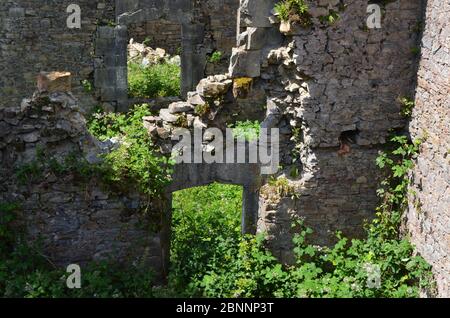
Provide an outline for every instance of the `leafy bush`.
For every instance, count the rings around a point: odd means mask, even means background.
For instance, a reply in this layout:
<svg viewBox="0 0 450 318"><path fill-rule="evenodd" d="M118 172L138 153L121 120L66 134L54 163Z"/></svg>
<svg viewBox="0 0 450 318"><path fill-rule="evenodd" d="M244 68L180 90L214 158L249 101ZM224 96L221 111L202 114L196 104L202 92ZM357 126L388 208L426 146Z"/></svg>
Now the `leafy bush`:
<svg viewBox="0 0 450 318"><path fill-rule="evenodd" d="M278 15L279 19L282 21L287 21L294 20L304 26L311 24L311 19L308 11L309 9L308 5L306 4L304 0L285 0L278 2L275 6L275 11Z"/></svg>
<svg viewBox="0 0 450 318"><path fill-rule="evenodd" d="M233 134L235 138L242 138L249 141L254 141L252 140L258 139L260 132L260 125L261 125L259 121L252 121L246 120L248 121L239 121L229 127L234 129L233 130Z"/></svg>
<svg viewBox="0 0 450 318"><path fill-rule="evenodd" d="M154 147L146 129L143 125L142 118L152 114L147 104L137 106L127 114L106 113L96 112L89 121L89 129L93 135L97 137L101 140L105 140L114 137L119 138L121 142L119 147L104 156L104 160L100 168L102 172L102 179L109 185L118 187L121 189L136 189L142 193L154 196L159 195L170 180L171 168L172 162L167 157L160 155Z"/></svg>
<svg viewBox="0 0 450 318"><path fill-rule="evenodd" d="M405 239L400 238L399 230L402 212L407 204L408 173L420 148L420 140L412 143L404 136L397 136L392 138L387 150L381 153L376 164L387 173L378 192L382 200L375 220L366 225L367 235L365 239L350 240L337 233L337 243L330 247L320 247L309 244L307 238L313 231L305 227L301 220L294 221L293 229L297 234L293 238L295 262L289 265L281 264L268 249L264 235L240 237L240 216L242 205L242 190L238 187L215 184L205 187L184 190L174 194L173 235L171 250L171 269L168 287L157 290L151 287L151 274L144 267L120 268L107 262L92 264L83 271L83 285L81 290L69 290L65 288L65 273L53 267L37 247L26 245L13 229L14 216L18 208L17 204L0 204L0 295L8 297L147 297L162 296L245 297L417 297L421 288L433 289L431 269L422 257L416 255L413 246ZM111 123L105 130L102 125L94 125L97 132L105 138L112 135L131 136L137 127L137 118L147 113L145 107L136 109L133 115L117 115L126 123L122 128ZM276 179L282 181L271 181L271 186L284 187L288 185L283 179Z"/></svg>
<svg viewBox="0 0 450 318"><path fill-rule="evenodd" d="M215 259L221 260L225 254L230 253L226 249L231 242L238 242L240 235L240 218L242 207L242 188L237 186L214 184L208 186L189 189L174 193L173 202L173 236L171 250L171 269L170 276L171 286L181 293L195 294L198 290L197 281L201 279L206 272L210 263Z"/></svg>
<svg viewBox="0 0 450 318"><path fill-rule="evenodd" d="M399 99L402 107L400 114L404 117L406 118L410 118L412 115L413 110L415 106L415 101L407 97L403 97Z"/></svg>
<svg viewBox="0 0 450 318"><path fill-rule="evenodd" d="M210 237L215 238L214 251L208 250L208 261L200 271L186 272L186 277L190 276L190 286L196 286L197 291L208 297L417 297L421 288L432 288L432 275L429 266L421 256L416 256L412 245L405 239L399 239L400 214L405 206L408 181L407 174L413 163L413 159L418 152L419 142L411 143L403 136L398 136L391 139L392 144L387 152L381 153L377 162L380 168L387 169L388 174L379 193L384 201L377 212L377 218L367 226L367 239L350 240L337 233L338 242L333 247L319 247L308 244L306 239L313 231L304 227L300 220L293 224L298 230L294 238L295 263L291 265L283 265L267 250L264 235L252 236L241 238L227 238L209 232ZM181 240L185 231L179 231L177 240ZM189 212L202 211L202 206L200 202L198 208ZM187 242L195 234L190 234ZM202 220L194 222L202 224ZM205 275L204 268L208 269Z"/></svg>
<svg viewBox="0 0 450 318"><path fill-rule="evenodd" d="M197 285L202 287L204 296L211 297L313 297L345 298L354 297L417 297L420 287L429 287L430 275L430 267L420 256L414 256L414 250L410 243L405 240L384 240L373 237L363 240L354 240L350 241L339 234L339 242L331 248L319 248L305 243L307 236L313 232L309 229L304 229L294 237L296 261L294 265L288 266L283 265L267 250L264 235L246 237L237 244L230 243L219 248L228 251L226 258L210 262L208 272Z"/></svg>
<svg viewBox="0 0 450 318"><path fill-rule="evenodd" d="M170 181L173 161L169 158L160 154L153 144L143 124L142 118L151 115L150 107L146 104L135 106L128 114L104 113L100 110L95 110L88 122L88 127L91 133L102 141L115 137L118 143L116 148L102 156L103 160L96 164L88 163L81 153L72 153L64 158L56 159L37 149L36 160L16 168L15 175L19 183L24 184L36 182L42 179L44 171L51 171L57 176L71 174L75 177L75 181L88 182L95 178L111 190L125 193L134 190L152 197L160 195L164 188Z"/></svg>
<svg viewBox="0 0 450 318"><path fill-rule="evenodd" d="M209 59L209 62L215 64L219 63L223 58L223 53L220 51L215 51L211 56Z"/></svg>
<svg viewBox="0 0 450 318"><path fill-rule="evenodd" d="M147 267L140 264L127 268L122 267L113 262L107 261L92 263L83 268L82 275L82 288L71 290L66 287L67 273L62 269L56 267L41 251L40 242L28 243L25 238L23 229L15 223L20 206L15 203L0 203L0 297L45 298L78 297L153 297L152 289L153 273Z"/></svg>
<svg viewBox="0 0 450 318"><path fill-rule="evenodd" d="M130 62L128 65L128 73L129 95L133 97L151 98L172 96L176 96L180 95L180 75L181 71L179 66L169 63L158 64L146 67L136 63Z"/></svg>

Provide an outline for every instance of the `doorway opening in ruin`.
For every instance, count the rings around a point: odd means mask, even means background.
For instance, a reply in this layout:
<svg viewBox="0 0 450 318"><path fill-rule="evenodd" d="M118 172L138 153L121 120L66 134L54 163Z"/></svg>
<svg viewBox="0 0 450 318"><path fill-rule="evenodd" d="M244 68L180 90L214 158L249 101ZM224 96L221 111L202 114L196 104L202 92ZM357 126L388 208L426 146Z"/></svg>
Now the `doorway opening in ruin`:
<svg viewBox="0 0 450 318"><path fill-rule="evenodd" d="M170 277L177 279L176 283L187 286L192 278L205 273L207 268L207 264L211 262L213 257L217 257L218 246L227 242L237 242L241 235L242 216L244 191L242 186L214 183L209 185L196 187L178 191L173 193L172 204L172 214L170 260Z"/></svg>
<svg viewBox="0 0 450 318"><path fill-rule="evenodd" d="M182 79L182 64L181 60L182 46L182 27L180 23L172 21L162 20L154 20L128 25L128 33L129 41L127 49L128 92L130 99L150 99L170 97L176 97L181 95Z"/></svg>

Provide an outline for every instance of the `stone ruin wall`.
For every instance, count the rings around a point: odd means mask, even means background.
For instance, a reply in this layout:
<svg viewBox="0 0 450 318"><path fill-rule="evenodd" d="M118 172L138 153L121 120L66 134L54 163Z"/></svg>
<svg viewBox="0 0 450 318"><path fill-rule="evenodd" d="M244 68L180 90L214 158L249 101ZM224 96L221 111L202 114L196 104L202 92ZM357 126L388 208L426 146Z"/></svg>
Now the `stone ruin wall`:
<svg viewBox="0 0 450 318"><path fill-rule="evenodd" d="M149 21L138 24L131 25L128 29L129 38L140 43L147 43L147 45L153 48L163 48L171 55L179 54L181 47L181 35L182 29L180 23L164 20L158 20L154 21Z"/></svg>
<svg viewBox="0 0 450 318"><path fill-rule="evenodd" d="M226 72L231 54L231 48L235 46L236 42L236 17L239 5L239 0L211 0L199 2L200 10L199 18L196 18L196 23L200 22L205 25L204 44L206 48L206 53L207 59L216 51L222 52L223 56L221 62L215 63L207 62L205 69L205 75L212 75ZM171 21L167 19L162 19L131 24L128 28L129 38L133 38L137 41L142 42L148 39L150 47L157 48L162 48L168 51L172 55L177 54L181 51L182 37L182 26L180 21Z"/></svg>
<svg viewBox="0 0 450 318"><path fill-rule="evenodd" d="M358 237L363 235L362 226L364 220L372 218L378 202L376 191L379 173L375 165L375 159L392 129L401 131L408 124L399 114L401 106L398 99L403 96L414 96L417 72L418 57L413 53L419 42L417 27L421 20L425 1L398 0L387 4L383 14L382 29L365 29L367 1L309 1L314 25L310 29L293 28L288 35L280 35L279 26L268 18L276 0L246 0L240 2L238 47L234 48L228 75L208 78L195 91L188 94L187 102L164 108L157 117L148 120L146 128L158 138L170 136L178 116L191 116L190 125L195 125L224 128L224 124L241 119L260 119L266 127L279 127L281 134L282 177L287 178L296 195L275 195L269 185L264 185L260 190L258 229L269 234L272 249L281 260L287 262L291 260L291 240L290 225L293 216L301 216L315 232L313 239L317 244L330 244L335 230L342 230L347 236ZM423 56L420 62L417 93L417 106L411 126L412 136L422 136L424 127L428 132L428 137L414 173L416 193L421 203L420 212L412 205L408 214L408 227L419 251L434 266L437 277L441 278L440 291L444 296L448 285L443 278L448 277L448 206L446 202L448 186L447 140L442 137L442 132L449 132L444 118L448 118L448 71L448 49L445 40L448 27L445 23L445 9L439 8L436 1L428 1ZM205 98L205 88L219 89L226 107L218 106L213 116L198 118L192 115L194 107ZM243 77L252 78L252 89L240 96L234 92L236 80ZM323 24L318 18L331 10L339 12L340 17L334 25ZM164 238L160 243L159 255L164 255L165 245ZM436 105L436 112L430 112L429 104ZM295 143L298 147L295 152L298 160L294 162ZM293 178L292 171L298 171L298 175ZM437 123L433 127L428 122Z"/></svg>
<svg viewBox="0 0 450 318"><path fill-rule="evenodd" d="M102 100L102 91L86 92L80 82L84 80L94 81L94 73L98 59L95 46L98 26L106 26L114 24L121 8L128 6L132 8L174 6L183 10L177 14L191 18L204 26L205 32L201 40L205 46L204 67L204 75L224 71L227 66L227 57L235 43L236 25L236 14L239 0L211 0L198 2L193 0L185 0L174 2L163 0L105 0L101 1L81 0L75 2L81 7L82 29L67 29L66 24L68 3L59 1L7 0L0 2L0 71L2 75L0 82L0 108L8 107L19 104L22 99L31 95L34 90L36 74L42 71L63 70L72 72L72 89L83 110L88 111ZM217 65L207 62L208 55L217 50L223 51L226 57ZM148 31L158 32L158 27L152 28ZM172 14L176 15L174 10L170 9ZM157 22L149 22L157 26ZM180 33L177 39L182 39ZM22 58L19 64L18 57Z"/></svg>
<svg viewBox="0 0 450 318"><path fill-rule="evenodd" d="M450 11L450 3L434 0L428 0L425 18L425 27L422 42L422 53L418 74L418 83L416 93L416 103L409 129L413 138L420 138L424 140L412 177L413 183L411 187L407 217L407 227L413 243L417 246L418 251L433 267L440 297L450 297L450 25L448 15Z"/></svg>
<svg viewBox="0 0 450 318"><path fill-rule="evenodd" d="M94 35L98 24L106 24L110 21L114 21L114 12L113 1L95 1L85 0L75 1L80 5L82 12L82 28L71 30L66 27L67 9L68 3L61 1L49 1L22 0L14 1L6 0L0 2L0 71L1 75L0 84L0 108L9 107L20 104L22 99L30 96L34 91L36 74L41 71L58 70L70 71L73 75L73 92L86 106L95 105L95 100L85 93L81 85L81 81L90 77L94 69L92 54L94 45Z"/></svg>
<svg viewBox="0 0 450 318"><path fill-rule="evenodd" d="M56 159L62 165L71 155L76 157L78 161L85 157L89 163L98 162L98 155L111 150L112 144L99 142L87 132L86 121L80 111L79 105L72 93L62 92L47 94L35 93L32 99L24 99L19 106L0 109L0 202L20 202L20 212L17 225L19 231L25 230L27 241L41 244L46 257L58 266L66 267L71 264L85 265L94 260L112 259L126 266L138 262L143 262L155 270L159 279L166 270L167 257L163 253L168 240L162 231L163 223L158 213L161 202L155 201L149 205L148 199L136 193L110 188L96 179L86 180L74 170L58 173L56 169L51 169L48 163ZM27 170L19 179L18 172L32 165L37 165L37 169Z"/></svg>
<svg viewBox="0 0 450 318"><path fill-rule="evenodd" d="M342 1L321 1L319 5L310 1L314 27L307 29L294 29L284 39L284 46L271 52L266 50L236 50L237 60L261 54L263 60L260 70L251 66L250 70L264 79L264 88L268 97L269 115L279 120L275 125L281 129L285 143L281 145L283 173L297 194L295 200L289 197L273 198L263 188L260 207L260 229L268 232L272 239L273 248L281 259L289 262L291 255L291 236L289 232L292 215L304 217L307 225L315 230L314 239L318 244L328 244L333 240L335 230L342 230L344 234L354 237L363 235L362 225L364 221L372 218L378 202L376 191L379 172L375 165L375 160L391 129L402 129L407 124L400 116L399 96L413 96L417 57L411 52L418 42L419 34L415 31L422 12L421 2L406 1L402 0L387 4L383 17L382 28L369 30L365 26L368 1L349 2L343 11L338 9ZM278 28L267 24L267 20L253 21L244 14L242 20L251 27L256 26L257 30L247 29L252 35L246 40L257 47L258 28ZM322 24L317 17L328 14L329 10L339 11L340 18L331 26ZM294 164L292 151L294 147L292 140L295 131L299 159ZM248 0L246 11L259 10L262 2L254 3ZM298 177L291 177L292 168L299 171ZM272 7L273 3L267 3L267 8Z"/></svg>

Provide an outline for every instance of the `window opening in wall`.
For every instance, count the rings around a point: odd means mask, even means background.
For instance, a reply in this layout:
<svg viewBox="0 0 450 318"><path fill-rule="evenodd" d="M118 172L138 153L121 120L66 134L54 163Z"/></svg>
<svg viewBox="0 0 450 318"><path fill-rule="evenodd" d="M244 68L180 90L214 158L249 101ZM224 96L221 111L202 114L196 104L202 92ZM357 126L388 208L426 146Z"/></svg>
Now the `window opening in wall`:
<svg viewBox="0 0 450 318"><path fill-rule="evenodd" d="M181 25L177 23L163 20L142 23L138 25L129 25L128 30L130 40L128 46L128 90L130 98L140 98L149 99L161 97L167 97L180 96L181 92Z"/></svg>

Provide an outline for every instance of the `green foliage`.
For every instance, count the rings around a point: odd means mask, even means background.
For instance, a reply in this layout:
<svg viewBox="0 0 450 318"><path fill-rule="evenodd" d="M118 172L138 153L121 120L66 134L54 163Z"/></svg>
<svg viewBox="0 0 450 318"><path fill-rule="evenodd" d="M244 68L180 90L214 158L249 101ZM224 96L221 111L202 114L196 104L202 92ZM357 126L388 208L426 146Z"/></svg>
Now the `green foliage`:
<svg viewBox="0 0 450 318"><path fill-rule="evenodd" d="M22 165L16 169L15 174L16 177L19 183L23 185L31 183L42 178L42 169L38 161L32 161L32 162Z"/></svg>
<svg viewBox="0 0 450 318"><path fill-rule="evenodd" d="M96 112L88 122L89 129L92 134L102 140L114 137L118 138L121 142L119 147L103 156L103 162L100 168L102 172L102 179L108 184L123 190L130 189L135 189L151 196L158 196L170 180L171 168L172 162L166 157L159 154L154 147L146 129L143 125L142 118L152 114L147 104L137 106L127 114L104 113Z"/></svg>
<svg viewBox="0 0 450 318"><path fill-rule="evenodd" d="M191 266L192 271L185 272L186 281L190 281L189 286L196 286L196 292L206 297L401 297L417 297L421 288L432 288L432 275L429 266L421 256L416 256L412 245L405 239L399 239L400 214L406 203L406 194L408 182L407 173L413 166L413 160L419 149L419 142L410 143L406 137L398 136L391 139L392 144L386 152L380 154L377 164L389 172L379 193L382 197L383 203L379 209L375 220L367 226L367 239L350 240L337 233L337 244L331 247L319 247L308 244L307 237L313 232L298 221L293 224L296 234L293 238L295 261L292 265L283 265L269 252L263 235L240 238L233 236L226 238L213 232L208 232L207 241L214 237L214 244L208 247L207 264L201 266L201 270L196 272L196 266ZM189 232L190 227L186 226L184 230L177 232L177 240L186 241L185 249L196 234ZM282 189L288 186L287 180L280 178L269 181L270 186ZM192 213L204 212L201 199ZM197 219L191 224L203 224L203 221ZM182 239L185 232L190 233L188 237Z"/></svg>
<svg viewBox="0 0 450 318"><path fill-rule="evenodd" d="M44 171L49 171L58 176L72 174L76 181L87 183L94 179L99 181L110 190L127 193L133 189L152 197L157 197L170 181L170 176L172 172L172 160L160 154L153 145L147 131L143 125L142 118L151 114L148 104L137 105L128 114L104 113L99 110L95 111L88 121L88 127L91 133L102 141L115 137L120 142L116 148L102 156L102 162L95 164L89 163L81 153L71 153L63 158L58 159L44 153L38 149L36 155L36 160L16 168L16 177L20 184L28 184L42 180Z"/></svg>
<svg viewBox="0 0 450 318"><path fill-rule="evenodd" d="M211 56L209 59L209 62L214 64L218 64L223 58L223 53L220 51L215 51Z"/></svg>
<svg viewBox="0 0 450 318"><path fill-rule="evenodd" d="M94 88L92 82L88 80L83 80L81 83L85 92L87 93L91 93L92 92Z"/></svg>
<svg viewBox="0 0 450 318"><path fill-rule="evenodd" d="M294 196L295 194L295 187L291 186L288 179L284 177L277 178L273 177L271 177L268 182L268 184L277 194L280 197Z"/></svg>
<svg viewBox="0 0 450 318"><path fill-rule="evenodd" d="M337 243L330 247L320 247L309 244L308 237L313 233L299 220L293 221L293 262L289 265L281 264L269 250L264 235L240 237L240 220L242 204L242 190L238 187L215 184L205 187L190 189L174 193L173 234L171 249L171 269L168 287L157 290L151 287L151 273L139 264L134 268L125 269L106 263L92 264L83 270L83 289L71 291L65 288L65 273L53 267L37 247L23 244L21 238L16 236L13 225L18 204L0 204L0 295L7 297L152 297L156 296L255 297L417 297L421 288L433 289L431 269L422 257L416 255L413 246L405 239L398 238L402 212L407 205L408 175L420 147L420 141L410 142L406 136L396 136L391 138L387 149L378 156L377 165L387 173L378 192L382 201L374 221L366 225L367 235L365 239L349 239L337 232ZM105 129L98 125L93 125L98 133L105 138L112 135L125 137L133 135L140 136L136 119L149 111L142 107L127 115L117 115L126 123L122 128L112 124ZM289 191L289 181L283 177L269 180L269 186L279 188L284 192ZM64 171L64 167L53 162L54 170ZM117 161L126 160L126 153Z"/></svg>
<svg viewBox="0 0 450 318"><path fill-rule="evenodd" d="M6 256L0 258L0 297L15 298L83 298L146 298L153 297L153 274L146 266L137 265L124 268L111 261L94 262L81 268L82 289L68 289L66 285L67 274L63 269L57 268L39 251L41 247L20 243Z"/></svg>
<svg viewBox="0 0 450 318"><path fill-rule="evenodd" d="M237 186L213 184L205 187L199 187L176 192L173 198L173 229L171 251L171 267L170 278L171 286L179 293L195 296L199 288L197 284L206 273L211 262L220 261L230 256L231 251L226 248L239 241L240 233L240 218L242 207L242 188Z"/></svg>
<svg viewBox="0 0 450 318"><path fill-rule="evenodd" d="M395 136L390 139L387 151L381 152L376 161L377 166L385 171L387 175L381 182L381 187L377 192L382 201L381 205L377 208L377 218L374 222L374 226L369 229L371 233L376 233L379 237L388 238L394 238L398 237L398 232L403 212L407 206L407 198L409 182L408 172L414 167L414 161L419 151L422 140L417 140L411 143L406 136Z"/></svg>
<svg viewBox="0 0 450 318"><path fill-rule="evenodd" d="M83 298L88 297L92 298L111 297L153 297L153 274L143 263L124 268L111 261L94 262L82 267L82 288L71 290L66 287L67 273L62 269L55 266L42 252L40 240L33 243L28 242L25 238L23 228L17 224L17 213L20 209L20 205L16 203L8 203L0 202L0 297L15 298L55 298L78 297Z"/></svg>
<svg viewBox="0 0 450 318"><path fill-rule="evenodd" d="M207 103L199 105L198 104L195 108L195 113L201 117L203 117L208 114L211 110L211 108L209 104Z"/></svg>
<svg viewBox="0 0 450 318"><path fill-rule="evenodd" d="M311 23L310 18L308 11L309 9L307 5L304 0L284 0L279 2L275 5L275 11L278 15L279 19L282 21L290 21L295 17L296 22L298 22L305 27Z"/></svg>
<svg viewBox="0 0 450 318"><path fill-rule="evenodd" d="M37 147L35 158L33 161L20 165L15 168L15 175L16 179L20 185L29 185L38 182L43 181L46 172L50 172L59 177L70 174L74 177L74 181L87 182L97 175L101 175L101 172L98 166L89 164L81 154L73 152L62 158L57 159L55 156L51 156L39 147Z"/></svg>
<svg viewBox="0 0 450 318"><path fill-rule="evenodd" d="M181 71L179 66L174 64L168 63L158 64L146 67L137 63L129 62L128 65L128 73L129 95L133 97L151 98L172 96L176 96L180 95L180 75Z"/></svg>
<svg viewBox="0 0 450 318"><path fill-rule="evenodd" d="M239 121L234 124L235 125L230 125L230 128L233 128L233 134L235 138L242 138L248 141L253 141L259 138L260 130L260 125L261 125L259 121L252 121L249 120L245 121Z"/></svg>
<svg viewBox="0 0 450 318"><path fill-rule="evenodd" d="M415 101L407 97L403 97L399 99L402 106L401 112L400 113L403 117L408 118L410 118L412 115L413 110L415 106Z"/></svg>
<svg viewBox="0 0 450 318"><path fill-rule="evenodd" d="M219 248L228 251L228 258L210 262L208 272L197 285L202 286L203 296L212 297L314 297L344 298L363 297L417 297L421 287L430 287L430 267L420 256L414 256L414 249L407 240L384 240L370 235L367 239L350 241L338 234L338 242L331 248L321 248L307 244L307 236L313 232L303 226L294 239L295 264L289 266L283 265L269 252L263 235L243 238L238 245L231 242Z"/></svg>
<svg viewBox="0 0 450 318"><path fill-rule="evenodd" d="M336 11L330 10L328 15L324 16L320 16L319 19L322 23L325 23L331 25L335 23L340 17L340 16Z"/></svg>
<svg viewBox="0 0 450 318"><path fill-rule="evenodd" d="M290 9L287 3L288 2L280 2L275 5L275 11L278 15L279 19L282 21L288 21L289 19L290 13Z"/></svg>

